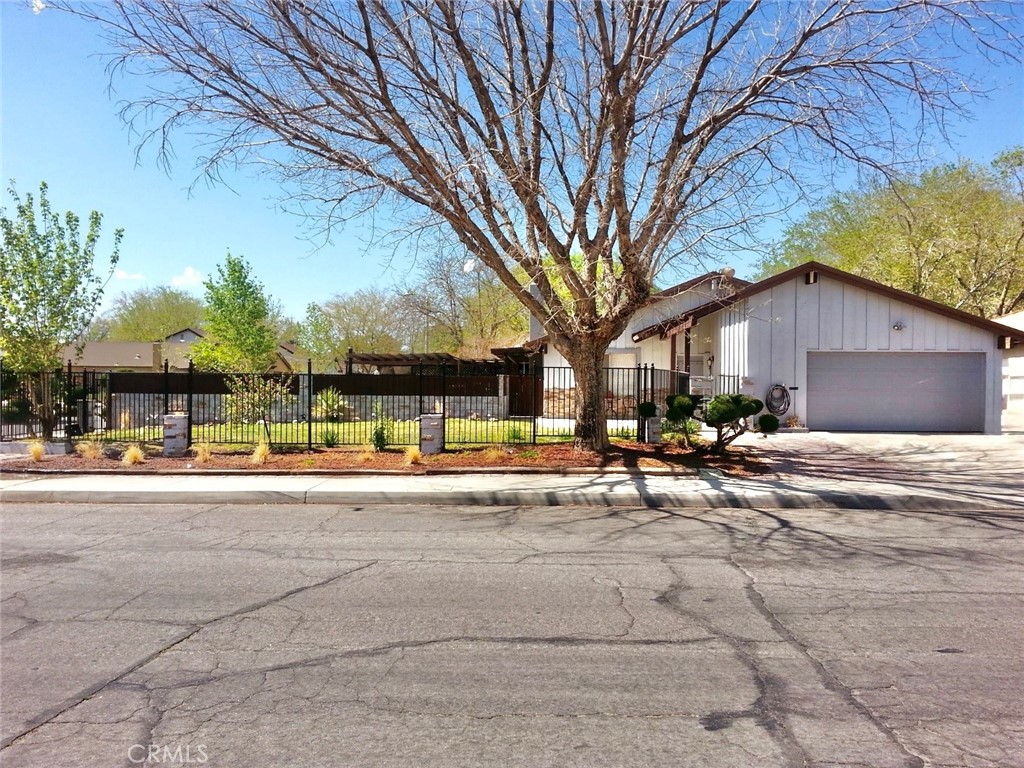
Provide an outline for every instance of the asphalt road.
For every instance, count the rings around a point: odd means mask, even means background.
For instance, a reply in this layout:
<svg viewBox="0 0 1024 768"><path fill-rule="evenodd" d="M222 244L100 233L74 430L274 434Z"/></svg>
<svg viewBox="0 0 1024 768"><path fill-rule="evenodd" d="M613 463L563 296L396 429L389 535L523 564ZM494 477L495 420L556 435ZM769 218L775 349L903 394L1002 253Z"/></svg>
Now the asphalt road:
<svg viewBox="0 0 1024 768"><path fill-rule="evenodd" d="M587 766L872 766L1024 766L1024 516L1014 512L965 514L882 512L524 508L5 505L2 510L1 762L5 767L66 765L351 766Z"/></svg>

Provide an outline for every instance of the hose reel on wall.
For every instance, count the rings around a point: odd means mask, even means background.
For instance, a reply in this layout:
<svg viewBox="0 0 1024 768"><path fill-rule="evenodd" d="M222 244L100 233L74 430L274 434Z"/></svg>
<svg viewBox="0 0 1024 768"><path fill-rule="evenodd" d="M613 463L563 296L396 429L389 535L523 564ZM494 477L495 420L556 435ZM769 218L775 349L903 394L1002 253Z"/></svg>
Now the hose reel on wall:
<svg viewBox="0 0 1024 768"><path fill-rule="evenodd" d="M790 408L791 402L789 392L785 386L777 383L770 388L765 399L765 403L766 407L771 414L778 416L785 414Z"/></svg>

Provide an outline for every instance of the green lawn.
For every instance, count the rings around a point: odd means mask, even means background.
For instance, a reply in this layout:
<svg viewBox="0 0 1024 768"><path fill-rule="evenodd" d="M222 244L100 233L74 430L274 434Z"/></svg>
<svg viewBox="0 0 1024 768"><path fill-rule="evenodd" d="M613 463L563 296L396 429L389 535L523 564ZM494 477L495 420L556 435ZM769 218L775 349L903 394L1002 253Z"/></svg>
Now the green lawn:
<svg viewBox="0 0 1024 768"><path fill-rule="evenodd" d="M269 431L263 424L230 424L192 425L192 443L208 442L214 444L253 445L268 438L271 444L284 445L290 444L305 445L311 441L314 446L337 445L363 446L372 444L373 421L331 423L314 422L311 426L302 422L269 424ZM446 423L446 446L463 445L529 443L532 439L532 424L525 420L494 420L448 419ZM90 436L108 442L139 442L144 443L163 442L162 426L149 426L139 428L110 430ZM392 423L389 445L419 445L419 423L415 421L397 421ZM553 442L571 440L571 434L567 432L561 435L539 438L539 442Z"/></svg>

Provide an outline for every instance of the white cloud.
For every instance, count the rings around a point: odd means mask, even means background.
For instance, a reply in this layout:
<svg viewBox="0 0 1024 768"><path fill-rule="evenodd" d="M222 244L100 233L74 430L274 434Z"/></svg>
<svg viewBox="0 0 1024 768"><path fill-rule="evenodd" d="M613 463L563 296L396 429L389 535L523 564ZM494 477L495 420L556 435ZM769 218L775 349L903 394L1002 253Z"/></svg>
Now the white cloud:
<svg viewBox="0 0 1024 768"><path fill-rule="evenodd" d="M187 287L201 285L204 275L191 266L187 266L181 274L173 276L170 281L172 286L177 287Z"/></svg>
<svg viewBox="0 0 1024 768"><path fill-rule="evenodd" d="M140 273L130 273L121 269L115 269L114 274L114 278L119 281L126 280L131 280L136 281L145 279L144 275Z"/></svg>

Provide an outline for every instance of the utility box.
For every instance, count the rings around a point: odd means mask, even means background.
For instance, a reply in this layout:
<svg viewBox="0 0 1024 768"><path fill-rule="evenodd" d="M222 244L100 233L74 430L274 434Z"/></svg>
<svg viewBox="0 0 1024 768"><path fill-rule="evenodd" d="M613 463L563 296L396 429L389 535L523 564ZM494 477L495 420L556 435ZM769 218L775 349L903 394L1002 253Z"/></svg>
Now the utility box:
<svg viewBox="0 0 1024 768"><path fill-rule="evenodd" d="M652 417L645 419L646 442L650 444L662 444L662 417Z"/></svg>
<svg viewBox="0 0 1024 768"><path fill-rule="evenodd" d="M427 413L420 416L420 450L424 455L439 454L444 448L444 413Z"/></svg>
<svg viewBox="0 0 1024 768"><path fill-rule="evenodd" d="M163 416L163 456L168 457L181 457L185 455L188 448L188 416L182 412Z"/></svg>

